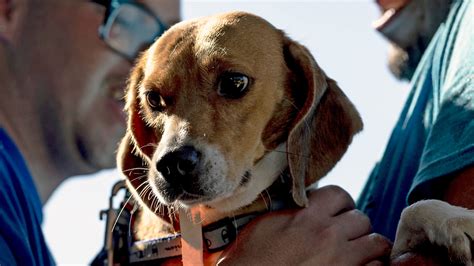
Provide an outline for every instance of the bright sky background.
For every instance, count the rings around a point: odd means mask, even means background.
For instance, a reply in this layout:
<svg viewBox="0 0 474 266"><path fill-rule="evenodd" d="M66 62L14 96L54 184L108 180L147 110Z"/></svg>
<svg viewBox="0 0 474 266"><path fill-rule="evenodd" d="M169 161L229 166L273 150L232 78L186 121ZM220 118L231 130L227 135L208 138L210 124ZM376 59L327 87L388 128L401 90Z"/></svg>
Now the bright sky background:
<svg viewBox="0 0 474 266"><path fill-rule="evenodd" d="M380 157L407 94L407 85L396 81L389 73L386 66L387 42L371 28L371 22L379 16L374 1L289 1L254 1L184 0L182 13L184 18L192 18L225 11L244 10L260 15L268 20L277 27L284 30L291 37L309 48L320 65L330 77L334 78L358 109L364 121L364 131L356 136L349 150L341 161L320 184L336 184L347 190L354 198L358 196L373 165ZM45 206L45 222L43 226L48 242L57 262L62 265L69 264L83 265L89 263L102 246L104 239L104 222L99 220L99 211L107 207L108 198L112 185L121 177L116 170L108 170L95 175L71 179L63 184Z"/></svg>

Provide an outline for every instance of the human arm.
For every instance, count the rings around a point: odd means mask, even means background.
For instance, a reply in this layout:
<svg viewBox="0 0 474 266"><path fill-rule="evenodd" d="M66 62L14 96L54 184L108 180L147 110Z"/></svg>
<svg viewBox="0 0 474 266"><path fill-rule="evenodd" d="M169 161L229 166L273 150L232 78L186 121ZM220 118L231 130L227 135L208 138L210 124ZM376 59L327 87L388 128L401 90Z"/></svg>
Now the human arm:
<svg viewBox="0 0 474 266"><path fill-rule="evenodd" d="M309 206L302 209L273 212L261 217L244 228L233 245L223 253L219 265L250 265L254 264L263 265L359 265L386 258L390 250L390 242L380 235L371 233L371 227L369 219L359 211L354 209L354 203L351 197L341 188L333 186L327 186L311 192L309 196Z"/></svg>
<svg viewBox="0 0 474 266"><path fill-rule="evenodd" d="M472 77L474 77L474 38L471 32L474 28L473 19L474 6L471 1L454 1L451 8L451 14L439 31L440 38L432 45L434 53L432 59L430 78L430 85L437 89L432 90L437 94L433 101L436 107L433 117L433 125L427 133L428 137L418 173L408 199L409 203L431 198L442 200L447 207L438 215L434 214L438 219L431 218L428 222L433 222L435 226L451 233L457 229L459 238L468 243L466 250L472 250L472 241L462 233L469 233L471 239L474 233L463 225L447 218L454 210L458 209L456 216L463 217L465 224L474 224L474 199L472 193L474 189L474 106L473 98L474 92L474 85ZM428 246L426 254L433 253L434 245L424 245ZM439 232L431 235L430 240L446 233ZM465 252L467 260L472 256L471 252ZM459 209L461 206L472 211ZM394 248L399 244L395 243ZM443 223L448 224L443 227Z"/></svg>
<svg viewBox="0 0 474 266"><path fill-rule="evenodd" d="M474 209L474 165L471 165L466 168L452 175L451 180L452 180L447 187L443 197L443 200L453 205L464 207L470 209Z"/></svg>

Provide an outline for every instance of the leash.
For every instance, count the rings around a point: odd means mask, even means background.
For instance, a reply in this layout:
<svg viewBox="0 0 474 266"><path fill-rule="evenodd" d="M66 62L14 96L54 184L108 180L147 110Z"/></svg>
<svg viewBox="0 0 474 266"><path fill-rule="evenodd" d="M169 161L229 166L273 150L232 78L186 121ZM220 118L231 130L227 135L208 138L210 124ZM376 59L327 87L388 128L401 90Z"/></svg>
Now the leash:
<svg viewBox="0 0 474 266"><path fill-rule="evenodd" d="M103 266L110 265L128 265L132 264L136 265L150 262L157 263L162 260L170 258L182 256L182 245L181 241L182 235L179 233L170 235L166 237L147 240L133 241L132 231L134 215L138 208L138 203L133 200L130 193L127 188L123 179L114 185L109 200L109 208L100 212L100 220L106 218L106 228L104 246L103 248L92 262L93 266L99 265ZM271 199L266 211L252 213L239 215L235 217L227 217L218 221L202 227L203 246L204 250L209 253L217 252L224 249L235 240L240 230L251 221L255 218L264 213L284 209L289 207L288 200L279 200ZM117 195L121 190L125 191L125 195L118 208L114 208L114 201ZM282 177L281 182L283 186L286 178Z"/></svg>

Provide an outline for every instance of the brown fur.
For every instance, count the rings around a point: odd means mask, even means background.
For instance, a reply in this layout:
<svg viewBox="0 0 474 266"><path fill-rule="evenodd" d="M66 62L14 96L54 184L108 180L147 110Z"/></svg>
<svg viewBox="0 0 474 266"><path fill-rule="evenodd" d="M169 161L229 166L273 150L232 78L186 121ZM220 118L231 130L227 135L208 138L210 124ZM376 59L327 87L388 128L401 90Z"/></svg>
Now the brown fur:
<svg viewBox="0 0 474 266"><path fill-rule="evenodd" d="M293 181L292 192L294 201L301 207L307 204L305 188L325 175L343 155L355 134L362 129L362 122L356 110L334 81L325 75L306 48L290 39L263 19L244 12L232 12L181 23L170 29L141 56L131 76L126 95L126 110L128 114L128 131L119 148L118 164L136 195L141 194L140 200L154 212L156 198L149 195L152 191L145 188L146 175L154 165L154 157L171 131L182 129L182 125L186 125L186 139L218 148L229 164L227 176L221 176L231 183L241 176L242 169L250 169L278 145L286 142L288 154L287 159ZM226 99L216 93L217 79L221 73L229 70L247 74L251 79L251 88L241 99ZM144 99L144 90L154 90L160 93L164 105L162 113L152 112ZM159 211L159 217L168 219L166 213ZM214 215L205 222L211 222L220 217ZM207 205L202 207L205 212L210 209ZM228 214L224 211L220 216Z"/></svg>

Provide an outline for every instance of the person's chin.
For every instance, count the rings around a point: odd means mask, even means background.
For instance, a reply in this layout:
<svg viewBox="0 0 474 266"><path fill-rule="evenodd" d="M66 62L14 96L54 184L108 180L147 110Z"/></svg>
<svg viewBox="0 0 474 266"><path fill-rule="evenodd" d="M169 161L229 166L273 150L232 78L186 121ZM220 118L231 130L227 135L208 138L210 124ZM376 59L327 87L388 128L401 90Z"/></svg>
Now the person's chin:
<svg viewBox="0 0 474 266"><path fill-rule="evenodd" d="M86 157L84 161L87 165L87 169L84 169L84 175L93 174L102 170L115 168L116 166L115 158L112 156L107 157L98 155L96 156L91 156L87 158Z"/></svg>
<svg viewBox="0 0 474 266"><path fill-rule="evenodd" d="M92 162L95 167L96 171L99 171L105 169L115 168L116 166L116 161L114 157L115 156L107 156L109 157L101 156L97 156L95 160Z"/></svg>
<svg viewBox="0 0 474 266"><path fill-rule="evenodd" d="M401 80L405 80L409 81L412 77L419 62L421 58L421 54L415 53L409 49L403 49L391 42L388 55L388 66L390 71L397 79Z"/></svg>
<svg viewBox="0 0 474 266"><path fill-rule="evenodd" d="M87 141L78 141L77 146L81 160L83 164L83 169L81 174L90 174L105 169L116 168L116 162L114 154L117 146L110 139L100 142L95 139L95 142ZM100 145L97 143L101 143Z"/></svg>

